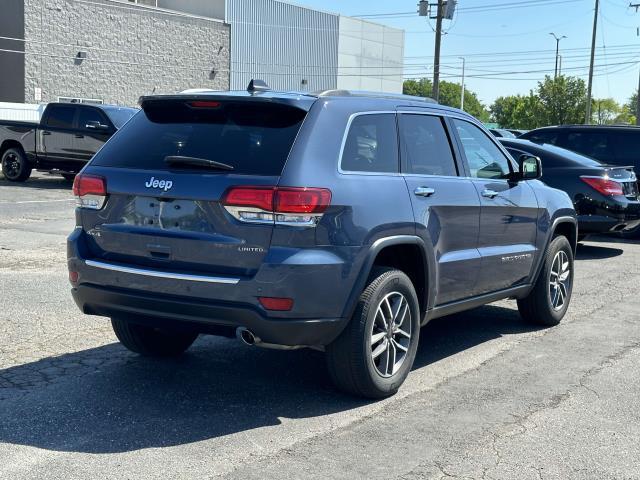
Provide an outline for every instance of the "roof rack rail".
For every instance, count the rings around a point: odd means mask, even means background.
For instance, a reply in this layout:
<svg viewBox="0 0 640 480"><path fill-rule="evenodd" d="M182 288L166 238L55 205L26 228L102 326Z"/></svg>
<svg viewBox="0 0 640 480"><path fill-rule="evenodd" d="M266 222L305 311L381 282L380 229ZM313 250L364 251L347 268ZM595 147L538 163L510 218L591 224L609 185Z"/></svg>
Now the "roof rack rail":
<svg viewBox="0 0 640 480"><path fill-rule="evenodd" d="M315 92L314 93L317 97L337 96L342 96L363 97L374 98L391 99L411 101L419 101L436 104L438 103L434 99L427 97L421 97L409 95L383 92L361 91L355 90L333 89Z"/></svg>

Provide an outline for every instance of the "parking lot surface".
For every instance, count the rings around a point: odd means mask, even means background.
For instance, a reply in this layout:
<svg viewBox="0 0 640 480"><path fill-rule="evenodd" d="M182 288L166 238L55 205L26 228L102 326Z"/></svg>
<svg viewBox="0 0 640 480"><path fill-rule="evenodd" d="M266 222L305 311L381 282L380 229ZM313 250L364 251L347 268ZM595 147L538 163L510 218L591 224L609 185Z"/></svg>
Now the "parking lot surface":
<svg viewBox="0 0 640 480"><path fill-rule="evenodd" d="M372 479L465 478L592 478L597 479L640 478L640 297L640 244L613 237L598 237L579 246L573 302L562 325L551 329L534 328L520 321L514 302L506 301L434 321L424 328L413 372L397 396L380 402L359 401L333 391L320 351L271 351L244 346L235 340L201 337L183 358L171 360L145 359L128 352L117 343L107 319L81 315L70 297L65 260L65 238L74 226L71 186L58 177L38 174L23 186L0 181L0 479L199 478L368 478Z"/></svg>

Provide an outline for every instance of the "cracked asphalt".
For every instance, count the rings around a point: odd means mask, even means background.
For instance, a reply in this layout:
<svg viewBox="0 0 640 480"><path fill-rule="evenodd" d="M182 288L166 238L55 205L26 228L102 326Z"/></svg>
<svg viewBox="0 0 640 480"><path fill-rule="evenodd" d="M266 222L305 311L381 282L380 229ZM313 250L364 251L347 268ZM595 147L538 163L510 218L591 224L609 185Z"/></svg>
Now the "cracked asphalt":
<svg viewBox="0 0 640 480"><path fill-rule="evenodd" d="M0 479L206 479L210 478L401 479L445 478L492 479L640 479L640 243L605 236L585 242L579 247L574 294L570 311L560 327L537 329L520 321L514 302L506 301L435 321L423 329L415 367L398 396L379 402L366 402L341 395L332 390L321 353L313 351L279 352L246 347L233 340L202 336L185 356L176 360L148 360L129 353L117 343L107 319L80 315L70 296L65 263L65 238L74 226L70 186L60 178L38 174L23 186L0 182Z"/></svg>

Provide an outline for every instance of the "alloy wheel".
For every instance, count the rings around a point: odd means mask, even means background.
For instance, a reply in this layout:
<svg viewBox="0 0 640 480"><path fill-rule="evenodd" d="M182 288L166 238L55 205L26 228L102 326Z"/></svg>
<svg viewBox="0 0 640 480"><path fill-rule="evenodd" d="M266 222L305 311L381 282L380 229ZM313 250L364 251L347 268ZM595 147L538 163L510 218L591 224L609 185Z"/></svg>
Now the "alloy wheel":
<svg viewBox="0 0 640 480"><path fill-rule="evenodd" d="M411 320L411 310L405 296L398 292L393 292L386 295L377 306L376 312L371 331L371 358L378 374L386 378L393 376L400 368L406 357L410 344L412 335Z"/></svg>
<svg viewBox="0 0 640 480"><path fill-rule="evenodd" d="M549 282L549 296L552 307L555 311L559 311L564 307L570 292L570 288L571 274L569 257L564 250L560 250L555 256L551 268Z"/></svg>

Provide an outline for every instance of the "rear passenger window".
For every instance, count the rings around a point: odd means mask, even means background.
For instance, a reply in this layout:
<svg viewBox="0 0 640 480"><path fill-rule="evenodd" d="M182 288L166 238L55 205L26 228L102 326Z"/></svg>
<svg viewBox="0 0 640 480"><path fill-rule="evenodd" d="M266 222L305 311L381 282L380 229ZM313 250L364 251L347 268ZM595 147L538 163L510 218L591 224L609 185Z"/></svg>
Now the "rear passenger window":
<svg viewBox="0 0 640 480"><path fill-rule="evenodd" d="M554 131L543 131L539 132L533 132L522 137L535 143L542 144L548 144L557 145L558 137L560 132Z"/></svg>
<svg viewBox="0 0 640 480"><path fill-rule="evenodd" d="M395 114L365 114L355 117L351 123L342 153L341 166L342 171L380 173L395 173L399 171L397 134Z"/></svg>
<svg viewBox="0 0 640 480"><path fill-rule="evenodd" d="M403 156L403 168L406 173L414 174L444 176L458 176L449 140L441 118L436 116L415 114L403 114L400 118L400 134Z"/></svg>
<svg viewBox="0 0 640 480"><path fill-rule="evenodd" d="M613 150L608 137L605 133L593 132L570 132L567 136L565 144L563 147L593 158L604 161L610 161L614 160Z"/></svg>
<svg viewBox="0 0 640 480"><path fill-rule="evenodd" d="M73 126L73 121L76 109L75 107L71 106L49 106L49 112L47 122L47 126L54 128L64 128L71 129Z"/></svg>
<svg viewBox="0 0 640 480"><path fill-rule="evenodd" d="M640 129L637 130L627 131L628 130L616 132L612 135L613 137L616 153L616 158L619 163L627 163L630 165L636 166L636 172L638 172L640 152Z"/></svg>

